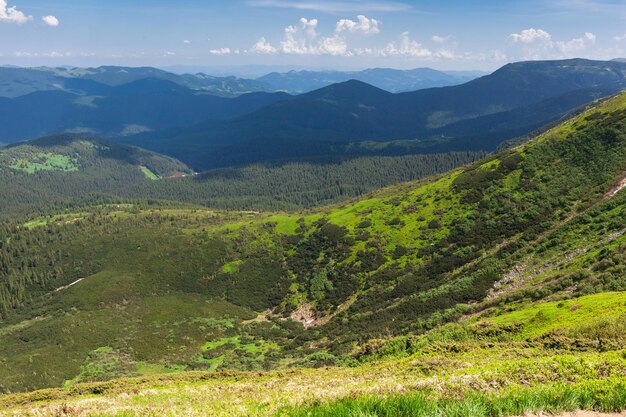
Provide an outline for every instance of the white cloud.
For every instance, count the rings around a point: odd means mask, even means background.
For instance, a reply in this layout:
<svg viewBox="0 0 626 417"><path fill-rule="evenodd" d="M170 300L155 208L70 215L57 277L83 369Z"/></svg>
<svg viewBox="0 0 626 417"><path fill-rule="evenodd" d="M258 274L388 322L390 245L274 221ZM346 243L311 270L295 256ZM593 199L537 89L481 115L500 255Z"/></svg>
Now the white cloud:
<svg viewBox="0 0 626 417"><path fill-rule="evenodd" d="M353 33L360 33L368 35L373 34L380 34L379 24L380 22L375 19L370 19L363 15L358 15L357 17L358 21L354 21L349 19L343 19L339 20L336 24L336 33L340 33L346 31Z"/></svg>
<svg viewBox="0 0 626 417"><path fill-rule="evenodd" d="M586 32L585 35L585 39L591 42L591 43L595 43L597 39L596 35L590 32Z"/></svg>
<svg viewBox="0 0 626 417"><path fill-rule="evenodd" d="M269 54L280 53L290 55L322 55L345 56L352 56L357 52L350 49L346 38L346 34L375 34L380 32L378 21L361 15L354 21L346 19L339 20L335 26L335 33L331 36L322 36L318 31L318 19L311 19L301 18L298 24L286 27L280 44L276 47L264 38L260 38L250 51L254 53Z"/></svg>
<svg viewBox="0 0 626 417"><path fill-rule="evenodd" d="M379 21L359 15L356 21L348 19L342 19L336 22L334 35L330 36L324 36L318 32L318 20L302 18L297 25L291 25L285 28L283 38L278 46L274 46L265 38L261 38L250 48L249 52L263 54L310 55L325 55L349 57L357 56L397 57L436 59L456 59L457 55L450 47L433 50L428 49L415 40L411 39L408 32L402 33L398 41L390 42L384 47L350 47L348 39L352 39L350 35L355 34L375 34L380 32Z"/></svg>
<svg viewBox="0 0 626 417"><path fill-rule="evenodd" d="M20 11L14 6L9 7L6 0L0 0L0 23L12 23L20 25L28 22L33 20L32 16L29 16Z"/></svg>
<svg viewBox="0 0 626 417"><path fill-rule="evenodd" d="M587 31L581 38L575 38L565 41L555 41L550 33L541 29L530 28L517 33L512 34L508 37L514 45L521 45L521 59L561 59L579 56L582 51L595 44L597 39L593 33Z"/></svg>
<svg viewBox="0 0 626 417"><path fill-rule="evenodd" d="M277 48L273 47L266 39L267 38L261 37L257 42L251 49L250 51L254 53L265 54L275 54L278 52Z"/></svg>
<svg viewBox="0 0 626 417"><path fill-rule="evenodd" d="M48 57L55 58L66 57L70 57L74 55L70 52L65 52L51 51L53 52L44 53L43 56Z"/></svg>
<svg viewBox="0 0 626 417"><path fill-rule="evenodd" d="M46 16L42 17L42 20L45 25L52 27L58 27L59 25L59 20L55 16L49 15L50 16Z"/></svg>
<svg viewBox="0 0 626 417"><path fill-rule="evenodd" d="M445 36L433 35L431 39L433 42L438 43L445 43L452 39L452 36Z"/></svg>
<svg viewBox="0 0 626 417"><path fill-rule="evenodd" d="M182 41L183 43L184 44L188 44L186 45L193 43L189 40L186 39Z"/></svg>
<svg viewBox="0 0 626 417"><path fill-rule="evenodd" d="M528 44L533 43L538 41L543 42L551 42L551 35L547 32L541 29L530 28L522 31L519 33L513 33L508 37L514 41L512 42L519 42Z"/></svg>
<svg viewBox="0 0 626 417"><path fill-rule="evenodd" d="M341 1L319 0L300 1L278 0L248 0L247 4L252 6L261 7L287 8L300 10L326 12L332 13L343 12L350 12L356 9L365 12L395 12L411 10L413 8L410 4L394 1Z"/></svg>
<svg viewBox="0 0 626 417"><path fill-rule="evenodd" d="M306 18L301 18L300 21L301 26L303 31L307 34L307 36L313 39L317 38L317 32L318 20L316 19L307 20Z"/></svg>
<svg viewBox="0 0 626 417"><path fill-rule="evenodd" d="M349 52L347 43L343 37L337 36L332 36L334 37L324 38L320 43L316 54L324 54L336 56L350 56L353 54L350 50Z"/></svg>
<svg viewBox="0 0 626 417"><path fill-rule="evenodd" d="M231 49L227 47L223 47L225 48L213 49L208 52L212 55L216 55L220 56L227 55L231 54Z"/></svg>
<svg viewBox="0 0 626 417"><path fill-rule="evenodd" d="M450 49L444 49L432 50L425 47L422 44L415 40L411 39L409 32L405 32L400 35L398 42L389 42L386 47L373 53L380 56L394 57L417 58L436 60L439 59L446 59L450 60L458 58L456 53Z"/></svg>
<svg viewBox="0 0 626 417"><path fill-rule="evenodd" d="M19 58L32 58L37 57L56 58L79 57L93 57L97 55L92 52L68 52L70 51L63 52L59 51L41 52L42 53L35 52L17 51L14 55Z"/></svg>
<svg viewBox="0 0 626 417"><path fill-rule="evenodd" d="M427 58L433 56L433 52L429 49L425 48L417 41L410 39L409 32L402 33L398 42L390 42L385 48L381 50L381 55L386 56L399 56L416 57Z"/></svg>
<svg viewBox="0 0 626 417"><path fill-rule="evenodd" d="M616 36L615 35L614 40L619 41L621 41L626 40L626 34L625 34L621 36Z"/></svg>

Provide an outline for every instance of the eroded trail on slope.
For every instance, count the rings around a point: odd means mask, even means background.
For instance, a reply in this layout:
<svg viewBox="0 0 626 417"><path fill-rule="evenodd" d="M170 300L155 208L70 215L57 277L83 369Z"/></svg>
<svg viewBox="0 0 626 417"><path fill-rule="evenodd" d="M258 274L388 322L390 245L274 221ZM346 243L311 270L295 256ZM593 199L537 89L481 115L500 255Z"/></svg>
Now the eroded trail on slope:
<svg viewBox="0 0 626 417"><path fill-rule="evenodd" d="M622 178L610 191L606 193L603 199L603 200L607 200L606 199L614 196L620 191L626 187L626 173L624 173Z"/></svg>
<svg viewBox="0 0 626 417"><path fill-rule="evenodd" d="M515 266L497 282L494 285L487 295L487 300L493 300L511 294L533 279L548 271L561 266L571 261L575 258L588 252L593 249L609 243L626 234L626 229L621 230L610 234L603 239L595 243L576 250L558 258L551 260L540 265L528 266L528 259ZM536 245L548 237L558 229L582 214L586 212L616 195L626 187L626 173L623 173L619 181L600 199L581 213L574 214L569 216L563 221L538 236L532 244Z"/></svg>

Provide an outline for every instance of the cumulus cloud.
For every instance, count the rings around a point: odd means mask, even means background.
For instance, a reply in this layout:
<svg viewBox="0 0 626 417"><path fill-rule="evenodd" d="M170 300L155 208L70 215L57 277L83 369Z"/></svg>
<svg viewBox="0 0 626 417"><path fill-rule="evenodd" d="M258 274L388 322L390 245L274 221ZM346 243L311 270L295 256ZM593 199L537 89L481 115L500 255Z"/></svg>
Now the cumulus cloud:
<svg viewBox="0 0 626 417"><path fill-rule="evenodd" d="M354 21L349 19L343 19L339 20L336 24L336 33L340 33L345 31L353 33L360 33L368 35L372 34L376 34L380 33L379 24L380 22L375 19L370 19L363 15L358 15L357 18L358 21Z"/></svg>
<svg viewBox="0 0 626 417"><path fill-rule="evenodd" d="M551 35L547 32L541 29L530 28L522 31L519 33L513 33L508 37L514 41L512 42L519 42L528 44L536 42L551 42Z"/></svg>
<svg viewBox="0 0 626 417"><path fill-rule="evenodd" d="M425 47L419 42L411 38L409 32L403 32L400 36L398 41L388 43L387 46L379 51L377 55L386 56L393 56L413 58L446 59L452 59L456 58L456 54L451 49L440 49L435 51Z"/></svg>
<svg viewBox="0 0 626 417"><path fill-rule="evenodd" d="M17 10L16 6L8 6L8 5L6 0L0 0L0 23L12 23L20 25L28 22L33 20L32 16L29 16L18 10Z"/></svg>
<svg viewBox="0 0 626 417"><path fill-rule="evenodd" d="M279 53L291 55L351 55L347 43L345 39L337 33L333 36L329 37L320 36L317 29L319 23L317 19L311 19L301 18L297 25L291 25L285 28L283 38L280 42L279 46L275 47L264 37L260 38L250 50L250 52L264 54L275 54Z"/></svg>
<svg viewBox="0 0 626 417"><path fill-rule="evenodd" d="M302 18L298 24L289 26L285 28L282 40L275 47L265 38L261 38L246 52L264 54L313 55L327 55L348 57L357 56L398 57L439 59L453 59L458 58L453 50L444 48L433 50L428 49L416 40L411 39L408 32L403 32L397 41L389 42L385 47L350 47L348 40L353 41L355 35L370 35L380 33L380 21L359 14L357 20L343 19L336 22L334 33L330 36L324 36L318 32L318 20Z"/></svg>
<svg viewBox="0 0 626 417"><path fill-rule="evenodd" d="M342 19L336 22L334 35L328 36L322 36L318 31L319 20L315 19L300 18L298 24L289 26L284 29L283 37L278 46L274 46L265 38L260 38L250 51L254 53L271 54L281 53L291 55L318 55L351 56L356 52L350 49L346 36L353 34L371 35L380 33L380 22L359 14L356 21L348 19Z"/></svg>
<svg viewBox="0 0 626 417"><path fill-rule="evenodd" d="M318 36L317 31L318 19L313 19L309 20L305 18L301 18L298 25L291 25L284 29L284 37L280 44L280 51L286 54L316 54L316 46L314 43Z"/></svg>
<svg viewBox="0 0 626 417"><path fill-rule="evenodd" d="M55 16L49 15L50 16L46 16L42 17L42 20L45 25L52 27L58 27L60 22L59 21Z"/></svg>
<svg viewBox="0 0 626 417"><path fill-rule="evenodd" d="M191 44L191 41L186 39L182 41L184 45L185 44Z"/></svg>
<svg viewBox="0 0 626 417"><path fill-rule="evenodd" d="M563 41L554 40L551 34L545 30L530 28L517 33L510 34L509 38L514 45L521 45L522 59L561 59L575 56L588 47L595 44L597 39L595 33L587 32L581 37Z"/></svg>
<svg viewBox="0 0 626 417"><path fill-rule="evenodd" d="M273 47L266 39L267 38L262 37L257 41L255 45L254 44L250 50L250 51L254 53L267 54L275 54L278 52L277 48Z"/></svg>
<svg viewBox="0 0 626 417"><path fill-rule="evenodd" d="M227 55L231 54L231 49L227 47L223 47L225 48L213 49L208 52L212 55L216 55L220 56Z"/></svg>
<svg viewBox="0 0 626 417"><path fill-rule="evenodd" d="M398 42L391 42L381 51L383 56L399 56L397 55L416 57L430 57L434 54L428 49L423 47L419 42L410 39L409 32L402 33Z"/></svg>
<svg viewBox="0 0 626 417"><path fill-rule="evenodd" d="M622 41L626 40L626 34L620 36L616 36L615 35L614 40L618 41Z"/></svg>

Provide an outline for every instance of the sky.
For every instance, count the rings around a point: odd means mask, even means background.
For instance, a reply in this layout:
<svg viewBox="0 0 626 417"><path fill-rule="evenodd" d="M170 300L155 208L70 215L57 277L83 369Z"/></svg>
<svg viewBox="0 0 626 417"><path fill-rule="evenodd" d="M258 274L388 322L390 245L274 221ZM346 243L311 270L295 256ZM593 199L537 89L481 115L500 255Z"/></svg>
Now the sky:
<svg viewBox="0 0 626 417"><path fill-rule="evenodd" d="M391 1L367 0L0 0L0 65L39 66L89 66L108 65L211 68L263 67L349 69L376 67L406 68L429 67L444 70L493 70L511 61L572 58L609 59L626 56L626 0L395 0Z"/></svg>

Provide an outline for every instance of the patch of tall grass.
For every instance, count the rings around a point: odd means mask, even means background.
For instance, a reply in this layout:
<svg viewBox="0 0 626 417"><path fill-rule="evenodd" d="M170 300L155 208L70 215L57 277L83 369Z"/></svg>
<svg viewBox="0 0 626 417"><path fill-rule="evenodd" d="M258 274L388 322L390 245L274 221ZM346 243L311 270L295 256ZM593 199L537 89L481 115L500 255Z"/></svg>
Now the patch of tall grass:
<svg viewBox="0 0 626 417"><path fill-rule="evenodd" d="M572 385L560 383L531 387L518 387L495 393L469 392L459 398L443 396L433 391L421 392L399 396L346 398L331 402L309 404L299 408L281 410L277 415L281 417L439 417L498 417L523 415L531 413L557 413L578 410L591 410L605 412L618 412L626 409L626 379L609 379L601 381L593 381Z"/></svg>

